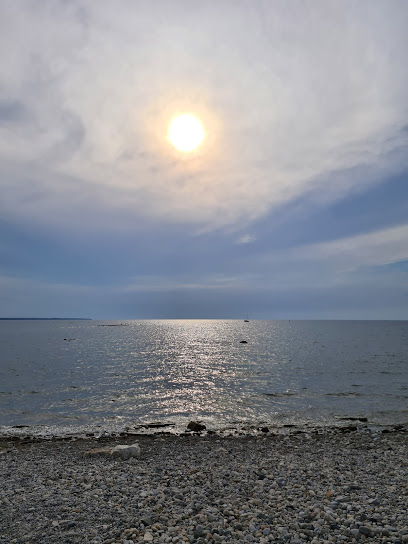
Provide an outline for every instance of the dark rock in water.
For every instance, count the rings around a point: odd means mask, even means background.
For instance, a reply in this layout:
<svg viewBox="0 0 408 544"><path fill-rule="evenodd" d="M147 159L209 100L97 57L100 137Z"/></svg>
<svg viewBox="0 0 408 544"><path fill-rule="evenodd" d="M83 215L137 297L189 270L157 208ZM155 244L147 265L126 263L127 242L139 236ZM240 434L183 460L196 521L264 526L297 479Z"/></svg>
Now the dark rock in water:
<svg viewBox="0 0 408 544"><path fill-rule="evenodd" d="M267 427L263 427L260 429L263 433L267 433L269 432L269 428Z"/></svg>
<svg viewBox="0 0 408 544"><path fill-rule="evenodd" d="M100 324L97 326L102 327L113 327L124 326L128 326L128 324L125 324L121 323L119 324Z"/></svg>
<svg viewBox="0 0 408 544"><path fill-rule="evenodd" d="M187 429L192 430L190 431L198 432L206 429L206 425L205 425L200 422L198 422L190 421L188 425L187 424Z"/></svg>
<svg viewBox="0 0 408 544"><path fill-rule="evenodd" d="M240 343L242 344L246 344L249 343L245 340L241 340Z"/></svg>
<svg viewBox="0 0 408 544"><path fill-rule="evenodd" d="M145 428L153 428L151 429L157 428L161 428L166 427L175 426L175 423L170 423L152 422L154 423L149 423L141 425L140 427Z"/></svg>
<svg viewBox="0 0 408 544"><path fill-rule="evenodd" d="M344 421L355 421L366 422L369 420L365 417L340 417L339 420Z"/></svg>

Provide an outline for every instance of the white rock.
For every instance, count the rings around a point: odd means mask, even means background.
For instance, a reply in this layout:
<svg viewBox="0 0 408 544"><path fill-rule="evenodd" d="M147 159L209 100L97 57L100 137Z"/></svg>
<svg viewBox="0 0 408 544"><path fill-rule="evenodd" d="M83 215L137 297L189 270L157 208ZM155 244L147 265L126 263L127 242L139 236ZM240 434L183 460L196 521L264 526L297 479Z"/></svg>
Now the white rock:
<svg viewBox="0 0 408 544"><path fill-rule="evenodd" d="M144 536L143 540L146 541L150 542L153 541L153 535L151 533L147 532L144 535Z"/></svg>
<svg viewBox="0 0 408 544"><path fill-rule="evenodd" d="M132 457L139 457L141 453L140 447L138 443L136 443L129 445L119 445L114 448L111 453L112 457L119 457L126 460Z"/></svg>

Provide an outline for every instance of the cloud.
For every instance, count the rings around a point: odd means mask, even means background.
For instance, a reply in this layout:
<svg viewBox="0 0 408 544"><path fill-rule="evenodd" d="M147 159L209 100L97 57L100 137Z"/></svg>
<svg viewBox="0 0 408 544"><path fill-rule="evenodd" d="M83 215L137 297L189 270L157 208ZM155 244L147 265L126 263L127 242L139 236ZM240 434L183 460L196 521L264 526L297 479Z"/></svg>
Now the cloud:
<svg viewBox="0 0 408 544"><path fill-rule="evenodd" d="M120 224L131 226L142 220L188 224L204 230L225 227L241 228L289 201L308 195L326 202L363 189L408 166L407 141L408 104L406 100L408 77L405 54L408 40L404 23L408 14L408 3L397 1L364 3L319 1L288 6L286 2L206 3L199 7L183 2L136 3L123 0L120 4L83 2L3 3L0 9L0 97L4 122L0 124L1 185L6 197L0 205L9 216L55 226L85 227L98 221L99 228ZM202 119L208 136L199 152L183 158L166 141L166 127L173 114L191 110ZM34 176L37 198L32 200L27 178ZM80 201L80 212L73 223L71 215Z"/></svg>
<svg viewBox="0 0 408 544"><path fill-rule="evenodd" d="M0 124L7 123L17 123L25 119L26 115L26 111L24 105L18 101L8 100L0 100Z"/></svg>
<svg viewBox="0 0 408 544"><path fill-rule="evenodd" d="M99 301L102 297L101 289L89 286L58 283L49 283L22 277L17 278L4 275L0 275L0 295L1 317L90 317L89 312L97 312L100 307ZM111 290L107 289L108 297Z"/></svg>
<svg viewBox="0 0 408 544"><path fill-rule="evenodd" d="M339 268L339 266L351 270L362 267L377 266L383 266L404 261L408 261L408 224L404 224L373 232L361 234L327 242L309 245L293 250L292 255L295 259L329 261L333 267Z"/></svg>
<svg viewBox="0 0 408 544"><path fill-rule="evenodd" d="M193 277L187 274L170 277L165 274L161 276L139 276L131 279L124 285L116 284L95 285L58 282L48 282L22 277L12 277L0 274L0 297L1 317L65 317L128 318L141 317L150 318L203 316L203 307L206 307L206 317L225 316L231 315L231 309L222 307L226 299L232 301L245 289L249 279L245 274L236 277L219 274L211 274ZM187 313L177 314L181 307L188 308Z"/></svg>
<svg viewBox="0 0 408 544"><path fill-rule="evenodd" d="M137 276L118 289L121 293L136 292L166 292L193 291L236 292L243 289L246 289L255 276L243 272L234 275L209 273L199 275L190 273L175 275L170 278L166 275L159 275Z"/></svg>
<svg viewBox="0 0 408 544"><path fill-rule="evenodd" d="M241 236L237 241L238 244L246 244L251 243L256 240L256 237L252 235L248 234Z"/></svg>
<svg viewBox="0 0 408 544"><path fill-rule="evenodd" d="M237 270L244 270L247 278L244 282L245 289L255 292L274 293L282 292L291 293L291 297L299 296L299 307L302 306L302 297L309 293L322 293L332 290L330 297L339 301L337 293L349 291L364 293L369 290L389 291L405 293L408 286L407 274L402 264L408 262L408 223L396 226L371 232L323 242L298 246L285 249L253 254L250 259L246 258L236 264Z"/></svg>

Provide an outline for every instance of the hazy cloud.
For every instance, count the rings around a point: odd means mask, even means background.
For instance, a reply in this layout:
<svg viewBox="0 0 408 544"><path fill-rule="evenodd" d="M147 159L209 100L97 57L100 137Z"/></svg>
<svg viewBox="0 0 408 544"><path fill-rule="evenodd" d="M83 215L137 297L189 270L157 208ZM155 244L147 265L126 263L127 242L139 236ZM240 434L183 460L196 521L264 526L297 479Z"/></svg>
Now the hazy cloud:
<svg viewBox="0 0 408 544"><path fill-rule="evenodd" d="M382 266L408 260L408 224L404 224L372 232L353 236L328 242L315 244L301 248L296 249L292 252L292 256L297 259L315 260L317 259L330 261L332 266L337 267L340 265L349 269L371 266Z"/></svg>
<svg viewBox="0 0 408 544"><path fill-rule="evenodd" d="M335 292L346 287L354 290L358 288L363 292L368 286L406 291L408 287L408 278L406 270L395 269L394 265L408 261L408 223L373 232L351 236L322 243L316 243L252 255L250 261L245 269L248 274L253 274L246 286L254 290L265 291L285 290L300 292L311 290L317 292L330 288Z"/></svg>
<svg viewBox="0 0 408 544"><path fill-rule="evenodd" d="M17 101L9 100L0 100L0 124L5 123L12 123L19 122L25 119L27 114L26 110L23 104Z"/></svg>
<svg viewBox="0 0 408 544"><path fill-rule="evenodd" d="M237 241L238 244L246 244L251 243L256 240L256 237L252 235L248 234L241 236Z"/></svg>
<svg viewBox="0 0 408 544"><path fill-rule="evenodd" d="M8 213L20 217L23 209L39 223L69 225L69 208L92 193L94 216L104 217L105 210L115 220L132 225L136 217L175 223L189 223L205 229L246 224L268 213L271 209L308 193L328 202L379 181L378 172L388 175L408 166L406 125L408 119L406 54L408 39L405 26L408 7L405 1L376 2L320 1L288 4L284 2L205 3L199 6L186 2L43 2L39 5L24 1L2 3L0 22L0 119L20 121L18 130L0 121L0 157L13 176L2 175L1 183L10 200L1 200ZM166 140L166 128L172 114L190 110L202 118L208 134L199 152L184 158L172 150ZM45 170L44 196L30 209L21 171ZM87 215L77 215L77 224L88 225ZM358 176L338 175L358 168ZM75 180L75 192L66 187L69 179Z"/></svg>

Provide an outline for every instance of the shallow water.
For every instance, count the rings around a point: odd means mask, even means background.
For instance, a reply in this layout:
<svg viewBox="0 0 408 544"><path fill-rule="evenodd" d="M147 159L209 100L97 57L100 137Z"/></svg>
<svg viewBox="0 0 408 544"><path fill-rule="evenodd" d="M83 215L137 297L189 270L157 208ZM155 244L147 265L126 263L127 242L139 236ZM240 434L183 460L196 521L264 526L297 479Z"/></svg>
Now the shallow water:
<svg viewBox="0 0 408 544"><path fill-rule="evenodd" d="M230 425L260 424L333 425L343 417L365 417L370 424L388 425L408 422L408 321L263 321L209 320L111 321L0 321L0 426L31 425L57 430L87 428L121 429L126 426L155 421L172 422L183 426L189 419L203 419L212 429Z"/></svg>

